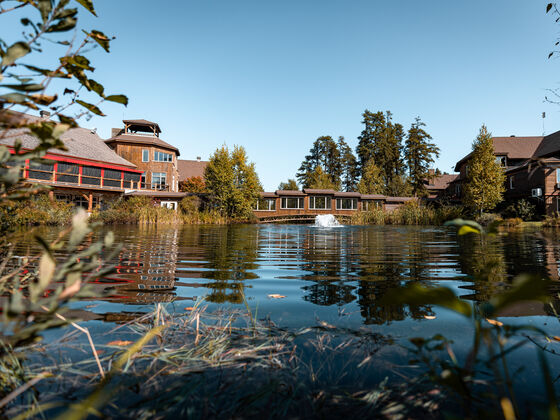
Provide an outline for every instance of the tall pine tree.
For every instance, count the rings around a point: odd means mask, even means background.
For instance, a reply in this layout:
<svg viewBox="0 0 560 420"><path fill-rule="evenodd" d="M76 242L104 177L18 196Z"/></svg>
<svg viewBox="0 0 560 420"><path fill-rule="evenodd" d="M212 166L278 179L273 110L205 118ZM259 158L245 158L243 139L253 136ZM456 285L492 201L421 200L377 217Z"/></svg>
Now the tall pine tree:
<svg viewBox="0 0 560 420"><path fill-rule="evenodd" d="M329 136L322 136L317 139L302 163L296 175L296 177L303 188L310 188L310 178L317 167L321 166L322 171L326 173L333 185L340 185L340 179L342 171L341 155L336 142Z"/></svg>
<svg viewBox="0 0 560 420"><path fill-rule="evenodd" d="M464 186L464 193L463 200L464 204L482 214L483 211L492 209L503 200L503 194L505 190L505 174L503 169L495 158L492 138L485 125L483 125L477 137L473 143L473 151L471 157L468 162L467 180Z"/></svg>
<svg viewBox="0 0 560 420"><path fill-rule="evenodd" d="M357 186L358 191L362 194L383 194L385 191L385 186L384 181L381 175L381 171L372 158L364 165L363 174Z"/></svg>
<svg viewBox="0 0 560 420"><path fill-rule="evenodd" d="M439 157L439 148L434 144L429 141L433 138L422 128L426 125L417 117L410 127L405 144L405 158L407 163L409 174L409 181L411 185L412 193L416 196L427 196L427 190L424 182L429 178L429 167L434 161L434 156Z"/></svg>
<svg viewBox="0 0 560 420"><path fill-rule="evenodd" d="M350 146L345 141L344 137L340 136L338 140L338 147L341 158L341 189L348 192L355 191L359 175L358 162Z"/></svg>

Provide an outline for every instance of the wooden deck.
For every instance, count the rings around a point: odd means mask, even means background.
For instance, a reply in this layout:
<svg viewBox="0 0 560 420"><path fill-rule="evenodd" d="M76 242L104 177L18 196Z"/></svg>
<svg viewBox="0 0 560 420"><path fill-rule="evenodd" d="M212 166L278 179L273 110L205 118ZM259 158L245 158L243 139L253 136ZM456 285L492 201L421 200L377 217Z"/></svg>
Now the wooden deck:
<svg viewBox="0 0 560 420"><path fill-rule="evenodd" d="M333 214L340 222L347 221L351 218L353 214L360 210L312 210L308 209L302 210L286 210L273 211L253 211L259 223L314 223L317 215L322 215Z"/></svg>

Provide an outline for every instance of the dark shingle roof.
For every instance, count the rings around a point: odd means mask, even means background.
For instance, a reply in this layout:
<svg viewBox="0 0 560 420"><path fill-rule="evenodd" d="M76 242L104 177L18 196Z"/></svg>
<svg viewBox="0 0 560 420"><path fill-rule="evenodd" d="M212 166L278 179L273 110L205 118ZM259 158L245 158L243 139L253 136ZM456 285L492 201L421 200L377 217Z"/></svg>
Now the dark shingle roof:
<svg viewBox="0 0 560 420"><path fill-rule="evenodd" d="M335 190L331 189L307 189L309 188L303 189L303 191L305 194L318 194L333 195L337 192Z"/></svg>
<svg viewBox="0 0 560 420"><path fill-rule="evenodd" d="M543 141L544 137L542 136L534 136L530 137L492 137L494 147L495 155L504 155L511 159L529 159L534 155ZM471 157L472 153L471 152L456 163L455 171L459 171L461 165Z"/></svg>
<svg viewBox="0 0 560 420"><path fill-rule="evenodd" d="M128 133L124 133L126 134L121 134L104 141L108 144L117 143L143 144L156 146L176 152L177 156L181 155L180 154L178 148L175 147L155 136L148 136L136 135Z"/></svg>
<svg viewBox="0 0 560 420"><path fill-rule="evenodd" d="M426 187L429 190L445 190L451 182L455 180L458 176L458 174L441 174L443 175L436 176L430 180Z"/></svg>
<svg viewBox="0 0 560 420"><path fill-rule="evenodd" d="M194 177L204 177L204 173L205 169L208 164L208 161L188 160L179 160L178 158L177 162L179 178L179 181L183 181L189 178Z"/></svg>
<svg viewBox="0 0 560 420"><path fill-rule="evenodd" d="M542 157L546 156L560 152L560 131L556 132L546 136L541 143L535 152L535 157Z"/></svg>
<svg viewBox="0 0 560 420"><path fill-rule="evenodd" d="M158 123L153 122L143 119L136 119L134 120L123 120L123 123L134 126L134 125L143 126L151 126L155 127L158 133L161 133L161 130L158 124Z"/></svg>
<svg viewBox="0 0 560 420"><path fill-rule="evenodd" d="M70 129L63 134L61 138L68 150L50 149L50 153L67 156L126 166L132 168L137 168L134 164L126 160L114 152L96 133L89 129L79 127ZM21 141L23 148L29 149L33 149L39 144L39 140L33 136L25 129L16 129L7 131L4 135L0 135L0 144L13 146L17 138Z"/></svg>

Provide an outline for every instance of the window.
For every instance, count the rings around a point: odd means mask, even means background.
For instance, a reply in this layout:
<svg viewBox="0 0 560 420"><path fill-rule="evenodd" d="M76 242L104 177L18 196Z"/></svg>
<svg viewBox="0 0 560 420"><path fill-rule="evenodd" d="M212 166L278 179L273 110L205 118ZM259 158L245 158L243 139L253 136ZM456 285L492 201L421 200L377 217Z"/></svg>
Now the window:
<svg viewBox="0 0 560 420"><path fill-rule="evenodd" d="M121 181L122 173L123 172L110 169L105 169L104 171L104 175L103 182L104 186L115 187L120 188L121 184Z"/></svg>
<svg viewBox="0 0 560 420"><path fill-rule="evenodd" d="M352 210L357 209L357 199L355 198L340 198L336 200L336 209L339 210Z"/></svg>
<svg viewBox="0 0 560 420"><path fill-rule="evenodd" d="M172 162L172 154L162 152L158 151L155 151L154 156L154 161L161 162Z"/></svg>
<svg viewBox="0 0 560 420"><path fill-rule="evenodd" d="M101 185L101 168L88 166L82 166L82 184L93 185Z"/></svg>
<svg viewBox="0 0 560 420"><path fill-rule="evenodd" d="M276 199L272 198L260 198L257 202L254 208L255 210L264 211L275 211L276 209Z"/></svg>
<svg viewBox="0 0 560 420"><path fill-rule="evenodd" d="M560 169L556 169L556 183L559 184L560 182Z"/></svg>
<svg viewBox="0 0 560 420"><path fill-rule="evenodd" d="M142 149L142 162L149 162L149 149Z"/></svg>
<svg viewBox="0 0 560 420"><path fill-rule="evenodd" d="M133 189L137 188L137 184L141 176L137 173L128 172L124 172L124 176L123 187ZM145 182L145 179L142 181Z"/></svg>
<svg viewBox="0 0 560 420"><path fill-rule="evenodd" d="M325 209L331 209L331 197L319 196L312 196L310 197L309 198L309 208L312 209L324 210Z"/></svg>
<svg viewBox="0 0 560 420"><path fill-rule="evenodd" d="M382 208L382 202L379 200L366 200L362 201L362 211L373 211L371 210Z"/></svg>
<svg viewBox="0 0 560 420"><path fill-rule="evenodd" d="M53 176L54 164L50 163L40 162L34 161L30 161L28 175L30 179L51 180Z"/></svg>
<svg viewBox="0 0 560 420"><path fill-rule="evenodd" d="M305 199L301 198L283 197L281 200L281 208L284 209L303 209L304 207L304 200Z"/></svg>
<svg viewBox="0 0 560 420"><path fill-rule="evenodd" d="M160 189L166 185L166 175L168 175L164 172L155 172L153 173L152 174L152 188L155 188Z"/></svg>
<svg viewBox="0 0 560 420"><path fill-rule="evenodd" d="M506 167L506 156L496 156L495 159L496 163L503 167Z"/></svg>
<svg viewBox="0 0 560 420"><path fill-rule="evenodd" d="M79 178L78 173L79 175L79 166L75 164L69 163L59 162L57 166L57 176L56 178L57 182L74 183L78 183Z"/></svg>

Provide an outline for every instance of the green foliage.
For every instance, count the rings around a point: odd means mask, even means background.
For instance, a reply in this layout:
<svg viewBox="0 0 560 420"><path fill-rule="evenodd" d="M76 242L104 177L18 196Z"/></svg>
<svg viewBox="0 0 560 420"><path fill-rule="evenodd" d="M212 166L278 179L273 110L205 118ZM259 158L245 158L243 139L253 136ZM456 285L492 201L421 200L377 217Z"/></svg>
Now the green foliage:
<svg viewBox="0 0 560 420"><path fill-rule="evenodd" d="M20 226L45 225L58 225L69 224L71 220L73 212L73 206L64 202L56 200L50 200L47 194L43 193L34 196L24 201L18 200L6 200L0 201L0 231L10 230Z"/></svg>
<svg viewBox="0 0 560 420"><path fill-rule="evenodd" d="M230 222L228 218L223 216L220 212L214 209L210 209L204 208L203 204L200 198L194 195L183 198L179 204L179 208L182 222L188 224L226 224Z"/></svg>
<svg viewBox="0 0 560 420"><path fill-rule="evenodd" d="M330 185L340 185L341 180L342 168L341 152L338 147L337 143L333 140L331 136L323 136L315 140L312 147L302 163L296 175L296 177L303 188L311 188L312 176L316 171L317 167L321 167L321 172L326 173L330 180ZM316 182L317 179L312 180Z"/></svg>
<svg viewBox="0 0 560 420"><path fill-rule="evenodd" d="M297 183L295 179L288 179L288 181L286 182L281 182L278 187L278 190L299 190L298 184Z"/></svg>
<svg viewBox="0 0 560 420"><path fill-rule="evenodd" d="M434 144L429 141L433 138L422 128L425 124L417 117L410 127L405 144L405 158L408 166L409 178L412 189L412 195L423 197L427 195L425 183L429 176L429 167L434 161L434 156L439 157L439 148Z"/></svg>
<svg viewBox="0 0 560 420"><path fill-rule="evenodd" d="M519 218L525 221L535 220L534 219L536 211L536 207L526 199L521 199L517 201L512 203L511 203L506 207L502 213L503 217L510 218Z"/></svg>
<svg viewBox="0 0 560 420"><path fill-rule="evenodd" d="M217 149L210 159L209 163L206 168L204 177L207 188L220 212L225 216L231 218L249 218L253 217L252 208L258 199L262 188L255 169L254 163L249 163L244 148L236 145L231 153L226 146L223 146Z"/></svg>
<svg viewBox="0 0 560 420"><path fill-rule="evenodd" d="M328 189L339 190L339 184L334 183L331 177L323 170L319 164L308 176L307 181L307 188L314 189Z"/></svg>
<svg viewBox="0 0 560 420"><path fill-rule="evenodd" d="M91 221L99 221L105 224L173 224L181 223L180 218L176 211L159 205L149 197L143 196L132 196L118 199L111 203L108 208L102 211L97 210L92 213Z"/></svg>
<svg viewBox="0 0 560 420"><path fill-rule="evenodd" d="M402 125L397 123L392 123L392 114L388 110L385 114L381 112L373 113L366 109L363 114L363 121L362 122L365 126L361 134L358 138L359 142L356 150L358 158L359 167L363 177L367 162L372 159L381 170L381 176L385 185L385 194L389 195L398 196L404 195L406 183L403 183L404 179L405 166L402 157L402 143L404 136L404 131Z"/></svg>
<svg viewBox="0 0 560 420"><path fill-rule="evenodd" d="M383 194L385 191L385 186L384 181L382 177L381 170L375 163L373 159L370 159L365 165L362 172L362 176L359 182L357 187L358 191L362 194Z"/></svg>
<svg viewBox="0 0 560 420"><path fill-rule="evenodd" d="M503 169L495 159L493 143L491 135L483 124L476 139L473 144L473 151L468 163L468 167L467 180L464 187L464 193L463 202L467 206L481 214L483 211L493 209L496 205L502 201L505 188L505 175Z"/></svg>
<svg viewBox="0 0 560 420"><path fill-rule="evenodd" d="M357 212L353 214L350 220L350 224L357 225L439 225L443 223L459 217L464 213L464 209L459 206L453 206L449 205L437 207L426 206L415 200L407 202L391 212L386 211L381 208L376 208L366 212Z"/></svg>
<svg viewBox="0 0 560 420"><path fill-rule="evenodd" d="M338 140L338 147L341 159L341 188L343 191L350 192L356 191L358 181L360 174L357 160L349 145L345 142L344 137L340 136Z"/></svg>

